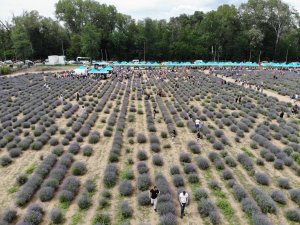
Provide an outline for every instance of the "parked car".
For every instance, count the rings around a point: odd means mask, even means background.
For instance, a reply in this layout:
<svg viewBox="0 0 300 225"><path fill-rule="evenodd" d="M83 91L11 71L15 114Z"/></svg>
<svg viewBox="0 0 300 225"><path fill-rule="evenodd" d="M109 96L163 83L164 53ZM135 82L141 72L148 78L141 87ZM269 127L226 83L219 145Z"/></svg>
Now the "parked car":
<svg viewBox="0 0 300 225"><path fill-rule="evenodd" d="M8 65L12 65L13 63L13 61L11 60L8 60L4 61L4 64Z"/></svg>

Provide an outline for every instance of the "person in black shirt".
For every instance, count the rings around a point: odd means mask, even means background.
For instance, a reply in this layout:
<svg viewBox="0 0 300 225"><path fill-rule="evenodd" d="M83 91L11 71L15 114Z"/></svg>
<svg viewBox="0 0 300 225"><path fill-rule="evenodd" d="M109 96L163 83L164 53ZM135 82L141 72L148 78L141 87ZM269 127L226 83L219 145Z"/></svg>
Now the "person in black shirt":
<svg viewBox="0 0 300 225"><path fill-rule="evenodd" d="M151 204L154 206L154 210L156 211L157 205L157 198L160 192L159 191L155 185L153 188L153 189L150 190L150 196L149 196L151 200Z"/></svg>
<svg viewBox="0 0 300 225"><path fill-rule="evenodd" d="M280 118L283 118L284 114L283 110L280 114Z"/></svg>

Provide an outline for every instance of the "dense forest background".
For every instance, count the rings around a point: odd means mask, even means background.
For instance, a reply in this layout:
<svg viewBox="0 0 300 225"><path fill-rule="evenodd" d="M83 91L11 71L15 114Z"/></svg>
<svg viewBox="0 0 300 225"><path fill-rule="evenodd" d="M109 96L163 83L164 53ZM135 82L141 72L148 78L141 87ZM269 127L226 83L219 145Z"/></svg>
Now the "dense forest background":
<svg viewBox="0 0 300 225"><path fill-rule="evenodd" d="M95 59L122 60L144 59L144 49L146 60L192 60L201 59L209 61L257 61L261 60L274 61L285 61L288 55L288 61L300 61L300 23L298 12L280 0L251 0L237 8L233 5L221 5L215 10L205 13L197 10L193 15L182 15L165 20L155 20L148 18L136 21L129 16L119 13L114 6L110 6L91 0L59 0L55 6L56 20L44 17L36 11L25 12L21 15L13 17L12 21L0 21L0 59L44 59L51 55L66 55L68 59L74 59L78 56L89 56Z"/></svg>

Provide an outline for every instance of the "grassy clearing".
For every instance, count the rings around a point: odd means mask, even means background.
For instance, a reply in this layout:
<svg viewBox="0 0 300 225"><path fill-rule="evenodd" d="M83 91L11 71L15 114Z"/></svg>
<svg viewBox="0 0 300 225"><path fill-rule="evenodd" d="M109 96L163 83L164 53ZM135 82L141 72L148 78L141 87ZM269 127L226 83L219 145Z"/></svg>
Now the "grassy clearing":
<svg viewBox="0 0 300 225"><path fill-rule="evenodd" d="M253 158L255 158L255 156L250 150L245 147L243 147L240 149L250 157Z"/></svg>
<svg viewBox="0 0 300 225"><path fill-rule="evenodd" d="M36 163L32 164L27 167L26 166L25 173L28 174L32 174L36 168L38 166L35 164Z"/></svg>

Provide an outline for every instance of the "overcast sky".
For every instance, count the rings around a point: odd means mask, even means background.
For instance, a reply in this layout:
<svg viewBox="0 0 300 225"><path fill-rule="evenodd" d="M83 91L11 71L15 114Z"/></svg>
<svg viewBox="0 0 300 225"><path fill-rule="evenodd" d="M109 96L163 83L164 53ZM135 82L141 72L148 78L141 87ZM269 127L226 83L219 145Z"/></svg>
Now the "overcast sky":
<svg viewBox="0 0 300 225"><path fill-rule="evenodd" d="M167 19L173 16L177 16L184 13L188 14L192 14L195 10L202 11L207 11L215 9L222 4L234 4L238 7L242 2L246 2L248 0L96 0L101 3L102 3L115 5L118 11L125 14L130 15L135 19L142 19L148 17L155 19ZM55 4L58 0L0 0L0 20L10 20L13 14L15 15L19 15L25 10L35 10L39 11L41 15L54 18ZM293 6L296 10L300 11L300 0L283 0Z"/></svg>

